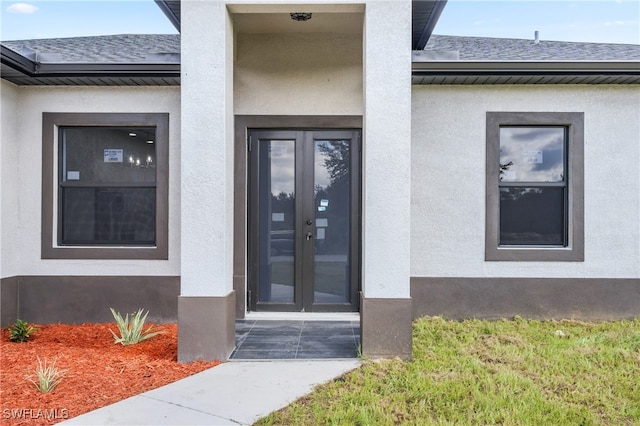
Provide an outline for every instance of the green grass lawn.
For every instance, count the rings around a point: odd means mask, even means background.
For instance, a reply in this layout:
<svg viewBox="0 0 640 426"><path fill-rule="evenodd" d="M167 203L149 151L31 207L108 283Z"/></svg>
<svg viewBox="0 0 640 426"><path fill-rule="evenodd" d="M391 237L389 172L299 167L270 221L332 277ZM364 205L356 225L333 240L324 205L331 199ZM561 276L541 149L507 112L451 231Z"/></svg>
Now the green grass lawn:
<svg viewBox="0 0 640 426"><path fill-rule="evenodd" d="M503 424L516 425L640 425L640 320L596 323L565 321L529 321L520 319L489 322L474 320L459 322L424 317L413 324L413 361L389 360L365 360L360 368L318 388L312 393L280 411L260 420L258 425L318 425L322 424L355 425Z"/></svg>

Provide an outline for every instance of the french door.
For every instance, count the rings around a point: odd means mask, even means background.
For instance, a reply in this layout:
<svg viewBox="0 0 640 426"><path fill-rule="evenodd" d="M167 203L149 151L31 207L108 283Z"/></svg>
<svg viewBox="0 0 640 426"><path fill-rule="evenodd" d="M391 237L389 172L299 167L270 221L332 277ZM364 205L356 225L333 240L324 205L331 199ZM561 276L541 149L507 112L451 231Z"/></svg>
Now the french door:
<svg viewBox="0 0 640 426"><path fill-rule="evenodd" d="M360 274L360 130L250 130L249 135L248 263L248 310L285 311L357 311Z"/></svg>

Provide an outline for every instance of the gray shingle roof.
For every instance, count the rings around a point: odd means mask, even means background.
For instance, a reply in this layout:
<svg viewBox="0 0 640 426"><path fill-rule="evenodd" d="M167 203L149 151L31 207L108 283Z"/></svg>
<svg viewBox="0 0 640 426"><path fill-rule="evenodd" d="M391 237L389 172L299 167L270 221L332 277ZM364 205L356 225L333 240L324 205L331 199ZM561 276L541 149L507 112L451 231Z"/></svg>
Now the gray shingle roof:
<svg viewBox="0 0 640 426"><path fill-rule="evenodd" d="M432 34L424 51L459 52L459 61L591 61L640 61L640 45L627 44L580 43L576 42L549 41L541 40L537 45L534 40L479 37L451 36Z"/></svg>
<svg viewBox="0 0 640 426"><path fill-rule="evenodd" d="M430 36L425 52L458 52L457 60L464 61L633 61L640 61L640 45L566 42L541 40L537 45L533 40L437 35ZM10 41L3 41L1 44L28 57L29 49L38 53L37 58L29 58L41 62L78 63L127 63L174 62L179 59L180 47L180 34L173 35L119 35Z"/></svg>
<svg viewBox="0 0 640 426"><path fill-rule="evenodd" d="M559 42L555 41L541 41L537 44L532 40L432 35L424 51L413 51L412 78L413 84L640 84L640 45ZM180 85L180 34L172 35L122 35L13 41L2 41L2 62L0 72L3 79L23 85Z"/></svg>
<svg viewBox="0 0 640 426"><path fill-rule="evenodd" d="M180 52L180 35L155 35L138 34L134 35L116 35L66 38L40 39L16 41L2 41L2 44L19 53L28 56L30 50L37 52L37 57L31 59L40 62L75 63L124 63L175 62Z"/></svg>

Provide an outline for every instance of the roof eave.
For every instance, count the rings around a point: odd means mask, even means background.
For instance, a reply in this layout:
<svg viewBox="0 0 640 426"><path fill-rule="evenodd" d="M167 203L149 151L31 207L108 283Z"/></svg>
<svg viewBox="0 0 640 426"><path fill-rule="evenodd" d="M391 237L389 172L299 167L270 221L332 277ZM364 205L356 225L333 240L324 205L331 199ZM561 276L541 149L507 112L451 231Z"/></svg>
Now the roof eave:
<svg viewBox="0 0 640 426"><path fill-rule="evenodd" d="M42 77L61 76L127 76L131 77L140 76L155 76L176 77L180 77L180 64L176 63L40 63L34 76Z"/></svg>
<svg viewBox="0 0 640 426"><path fill-rule="evenodd" d="M22 55L10 49L3 45L0 45L0 62L4 65L6 65L17 71L27 75L32 75L36 70L36 63Z"/></svg>
<svg viewBox="0 0 640 426"><path fill-rule="evenodd" d="M169 20L179 33L181 28L180 29L181 24L180 19L174 12L173 8L169 4L167 0L154 0L157 5Z"/></svg>
<svg viewBox="0 0 640 426"><path fill-rule="evenodd" d="M180 63L43 63L35 62L16 52L4 46L1 46L2 79L21 85L63 84L90 85L178 85L180 78Z"/></svg>
<svg viewBox="0 0 640 426"><path fill-rule="evenodd" d="M447 3L447 0L436 0L431 13L421 32L420 37L414 47L417 50L423 50L427 44L428 41ZM414 2L414 8L415 6L415 0Z"/></svg>
<svg viewBox="0 0 640 426"><path fill-rule="evenodd" d="M413 61L412 66L412 83L420 85L456 84L537 84L541 83L550 84L640 84L640 61L604 61L592 62L548 61L544 62L528 61L510 61L506 62L488 61L439 61L427 62Z"/></svg>
<svg viewBox="0 0 640 426"><path fill-rule="evenodd" d="M415 54L412 64L412 72L462 72L466 73L473 72L522 72L555 73L559 72L582 73L591 73L614 72L633 73L640 74L640 61L424 61L416 60Z"/></svg>

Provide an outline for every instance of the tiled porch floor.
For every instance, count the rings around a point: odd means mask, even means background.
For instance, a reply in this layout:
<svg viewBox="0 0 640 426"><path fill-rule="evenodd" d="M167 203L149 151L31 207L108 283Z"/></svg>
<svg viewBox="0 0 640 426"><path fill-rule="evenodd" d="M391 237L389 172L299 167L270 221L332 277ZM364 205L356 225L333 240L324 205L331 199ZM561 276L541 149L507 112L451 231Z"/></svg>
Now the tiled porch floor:
<svg viewBox="0 0 640 426"><path fill-rule="evenodd" d="M230 358L234 360L289 359L319 359L342 358L357 358L360 344L360 325L358 321L309 321L305 320L289 321L267 320L237 320L236 325L236 348Z"/></svg>

